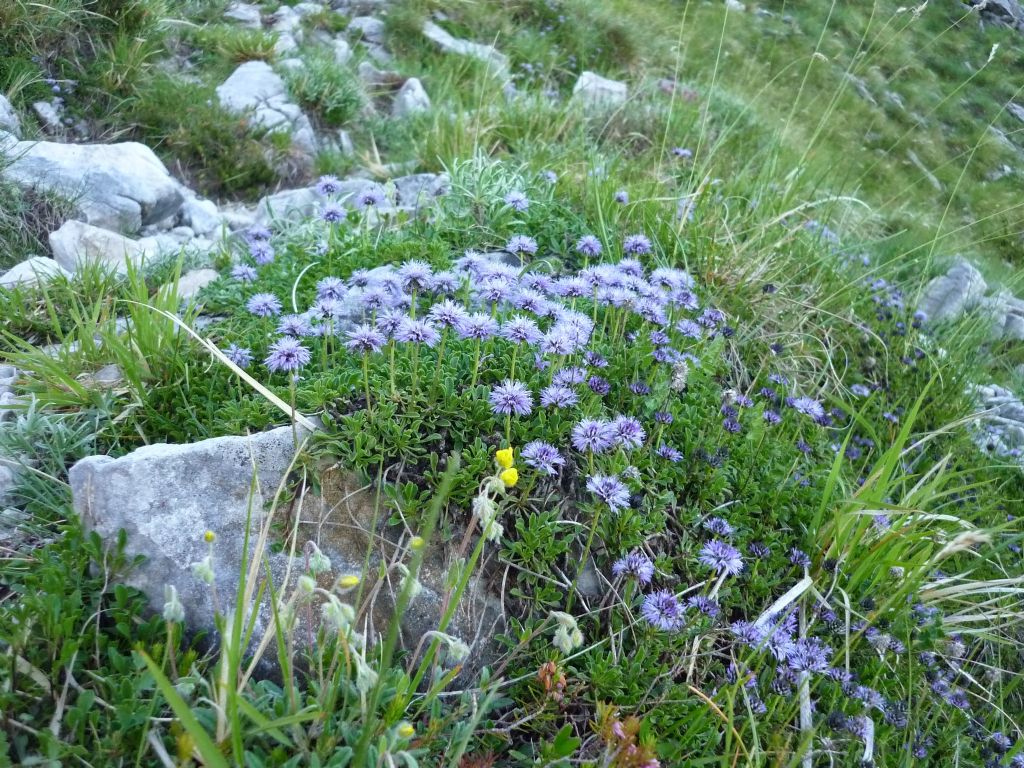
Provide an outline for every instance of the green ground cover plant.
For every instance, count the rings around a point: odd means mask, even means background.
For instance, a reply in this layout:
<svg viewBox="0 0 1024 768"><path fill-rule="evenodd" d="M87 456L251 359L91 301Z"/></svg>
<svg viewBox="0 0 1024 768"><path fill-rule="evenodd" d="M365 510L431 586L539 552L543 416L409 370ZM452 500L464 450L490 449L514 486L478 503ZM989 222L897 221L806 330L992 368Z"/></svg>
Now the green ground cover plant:
<svg viewBox="0 0 1024 768"><path fill-rule="evenodd" d="M435 110L403 122L361 112L373 97L311 42L302 48L308 72L289 81L292 94L326 126L351 128L367 166L409 161L449 174L445 190L421 215L391 217L376 191L342 206L335 176L318 178L319 212L303 221L272 221L227 240L213 260L221 277L184 303L176 282L189 263L174 259L120 275L94 267L38 288L0 289L0 352L34 402L0 430L0 452L26 464L15 492L23 539L0 553L0 764L274 766L799 766L1024 765L1021 688L1022 467L978 450L969 385L1009 377L1021 351L991 342L977 317L939 327L914 311L918 289L941 257L965 247L998 275L1018 264L1019 220L1012 178L987 178L1015 154L992 136L1013 93L993 62L1021 48L1010 32L974 29L960 4L902 11L871 5L766 3L760 21L713 3L530 2L395 4L386 17L396 69L423 77ZM122 581L133 566L118 543L86 534L72 510L66 468L84 456L263 430L315 416L323 428L296 446L293 470L273 497L238 586L237 611L218 615L216 632L194 634L173 591L158 616ZM266 144L208 104L214 85L241 60L272 58L266 36L220 26L221 5L136 3L102 10L114 31L104 46L80 46L82 115L123 98L110 114L184 163L205 188L231 195L270 187L286 175ZM385 566L401 573L387 630L366 633L368 574L339 573L288 524L286 500L324 463L353 469L385 519L405 527ZM506 97L488 68L437 53L417 33L424 18L441 9L453 33L493 42L510 57L520 98ZM399 645L397 624L413 600L430 546L453 552L445 611L416 648ZM71 61L44 14L93 12L70 1L67 9L15 3L0 41L19 58L0 73L29 72L39 49ZM60 215L60 205L1 188L0 265L41 245L47 228L18 224ZM262 637L248 638L252 593L267 553L303 546L303 571L272 587L273 625ZM484 651L453 631L452 616L474 579L499 601L504 623ZM625 107L589 113L563 99L586 68L642 83ZM149 58L170 32L150 15L207 25L174 36L199 62L198 83L151 71ZM197 591L209 588L219 543L208 536L210 558L194 565ZM123 378L112 391L89 386L89 376L115 363ZM321 170L339 171L356 161L324 151ZM323 620L313 633L295 622L314 607ZM338 19L313 18L310 27L341 29ZM48 84L22 85L25 99Z"/></svg>

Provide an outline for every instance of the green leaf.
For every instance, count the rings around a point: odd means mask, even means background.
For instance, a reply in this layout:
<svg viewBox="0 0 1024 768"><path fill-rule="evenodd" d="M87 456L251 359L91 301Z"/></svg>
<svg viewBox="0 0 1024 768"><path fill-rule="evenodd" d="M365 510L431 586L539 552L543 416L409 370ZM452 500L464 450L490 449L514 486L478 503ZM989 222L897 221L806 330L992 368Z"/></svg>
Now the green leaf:
<svg viewBox="0 0 1024 768"><path fill-rule="evenodd" d="M189 706L179 695L172 684L155 663L144 651L138 651L139 655L143 660L154 679L158 687L179 720L181 725L192 738L207 768L228 768L227 762L210 737L196 719Z"/></svg>

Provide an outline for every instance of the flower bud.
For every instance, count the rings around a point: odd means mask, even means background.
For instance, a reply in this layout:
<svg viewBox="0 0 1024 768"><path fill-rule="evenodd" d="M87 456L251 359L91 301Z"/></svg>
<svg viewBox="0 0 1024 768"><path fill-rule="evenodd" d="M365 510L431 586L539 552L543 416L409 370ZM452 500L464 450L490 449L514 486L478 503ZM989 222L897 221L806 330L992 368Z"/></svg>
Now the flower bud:
<svg viewBox="0 0 1024 768"><path fill-rule="evenodd" d="M500 467L504 469L508 469L512 467L514 462L514 457L513 448L509 447L496 451L495 457Z"/></svg>

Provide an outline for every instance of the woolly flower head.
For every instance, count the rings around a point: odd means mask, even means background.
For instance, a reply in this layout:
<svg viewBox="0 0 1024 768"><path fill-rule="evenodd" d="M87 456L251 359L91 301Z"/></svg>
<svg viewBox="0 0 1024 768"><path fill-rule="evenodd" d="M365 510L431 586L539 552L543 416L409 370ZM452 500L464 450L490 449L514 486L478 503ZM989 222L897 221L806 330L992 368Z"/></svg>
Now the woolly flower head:
<svg viewBox="0 0 1024 768"><path fill-rule="evenodd" d="M651 253L652 247L651 241L645 236L640 234L626 236L623 242L623 251L628 254L635 255L645 255Z"/></svg>
<svg viewBox="0 0 1024 768"><path fill-rule="evenodd" d="M596 257L600 255L603 249L601 242L594 235L585 235L578 239L575 245L576 251L582 255L588 257Z"/></svg>
<svg viewBox="0 0 1024 768"><path fill-rule="evenodd" d="M505 197L503 202L516 212L523 212L528 210L530 204L528 199L525 194L517 190L509 192Z"/></svg>
<svg viewBox="0 0 1024 768"><path fill-rule="evenodd" d="M720 540L712 540L704 545L701 549L699 558L700 562L721 574L735 575L743 571L743 564L742 557L739 551L731 545Z"/></svg>
<svg viewBox="0 0 1024 768"><path fill-rule="evenodd" d="M536 240L526 235L513 235L507 242L505 250L514 254L536 254L538 247Z"/></svg>
<svg viewBox="0 0 1024 768"><path fill-rule="evenodd" d="M617 476L613 475L597 475L589 476L585 487L602 502L607 504L612 513L629 507L629 491Z"/></svg>
<svg viewBox="0 0 1024 768"><path fill-rule="evenodd" d="M655 571L654 563L644 552L634 551L616 561L611 568L614 576L623 576L635 578L640 584L649 584L653 578Z"/></svg>
<svg viewBox="0 0 1024 768"><path fill-rule="evenodd" d="M489 397L492 411L494 414L524 416L529 415L533 407L533 395L527 387L520 382L506 379L503 383L493 388Z"/></svg>
<svg viewBox="0 0 1024 768"><path fill-rule="evenodd" d="M685 625L685 607L670 590L660 590L650 594L645 598L641 608L641 614L645 620L655 628L665 631L678 631Z"/></svg>
<svg viewBox="0 0 1024 768"><path fill-rule="evenodd" d="M249 312L259 317L268 317L279 314L282 308L281 302L272 294L268 293L256 293L247 302L246 307Z"/></svg>
<svg viewBox="0 0 1024 768"><path fill-rule="evenodd" d="M527 443L523 448L520 455L524 462L528 465L547 475L556 475L559 467L563 466L565 461L555 446L539 440Z"/></svg>
<svg viewBox="0 0 1024 768"><path fill-rule="evenodd" d="M296 338L284 337L279 339L271 345L264 363L268 370L272 372L295 372L309 363L311 356L310 350L302 345Z"/></svg>

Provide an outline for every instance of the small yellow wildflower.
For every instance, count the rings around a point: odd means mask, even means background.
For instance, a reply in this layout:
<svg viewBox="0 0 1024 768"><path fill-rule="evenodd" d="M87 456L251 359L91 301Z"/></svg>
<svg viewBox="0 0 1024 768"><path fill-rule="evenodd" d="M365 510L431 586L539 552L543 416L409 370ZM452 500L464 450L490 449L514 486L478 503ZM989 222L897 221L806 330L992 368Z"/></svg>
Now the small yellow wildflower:
<svg viewBox="0 0 1024 768"><path fill-rule="evenodd" d="M497 463L505 470L512 468L514 461L514 449L511 447L497 450L495 455Z"/></svg>
<svg viewBox="0 0 1024 768"><path fill-rule="evenodd" d="M513 467L501 472L499 476L504 485L509 488L513 487L517 484L519 477L517 469Z"/></svg>
<svg viewBox="0 0 1024 768"><path fill-rule="evenodd" d="M206 530L204 534L204 539L206 543L213 543L216 537L215 533L211 530Z"/></svg>
<svg viewBox="0 0 1024 768"><path fill-rule="evenodd" d="M360 581L360 577L357 575L347 575L340 578L339 583L340 587L348 589L357 586Z"/></svg>
<svg viewBox="0 0 1024 768"><path fill-rule="evenodd" d="M415 729L409 722L404 721L398 725L397 731L400 738L406 739L411 738L415 733Z"/></svg>
<svg viewBox="0 0 1024 768"><path fill-rule="evenodd" d="M412 537L410 541L410 548L415 551L423 548L426 543L423 537L417 535Z"/></svg>

